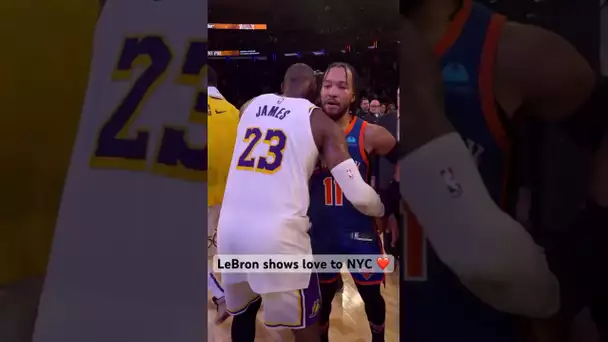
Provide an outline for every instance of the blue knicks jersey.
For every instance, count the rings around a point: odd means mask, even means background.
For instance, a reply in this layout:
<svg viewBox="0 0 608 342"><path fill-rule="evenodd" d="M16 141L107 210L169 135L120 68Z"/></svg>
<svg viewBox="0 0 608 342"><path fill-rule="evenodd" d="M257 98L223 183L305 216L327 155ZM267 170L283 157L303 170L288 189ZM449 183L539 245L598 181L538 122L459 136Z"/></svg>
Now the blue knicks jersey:
<svg viewBox="0 0 608 342"><path fill-rule="evenodd" d="M313 241L313 246L321 240L326 240L336 242L335 239L342 241L348 240L348 236L368 235L376 237L374 222L373 218L365 215L360 212L344 197L340 188L327 168L322 165L318 164L310 180L310 203L308 215L312 225L311 233ZM357 165L362 177L368 182L371 177L368 157L364 148L364 136L367 122L354 116L345 132L349 153Z"/></svg>
<svg viewBox="0 0 608 342"><path fill-rule="evenodd" d="M480 173L491 196L502 207L505 201L510 145L503 127L493 92L493 70L500 32L505 20L484 7L465 0L463 7L455 16L446 34L435 50L441 61L445 91L445 108L448 118L462 137L477 163ZM402 308L405 326L400 330L406 342L522 342L516 317L494 309L473 295L447 266L441 262L424 236L423 231L413 217L409 215L406 237L405 280L403 287Z"/></svg>

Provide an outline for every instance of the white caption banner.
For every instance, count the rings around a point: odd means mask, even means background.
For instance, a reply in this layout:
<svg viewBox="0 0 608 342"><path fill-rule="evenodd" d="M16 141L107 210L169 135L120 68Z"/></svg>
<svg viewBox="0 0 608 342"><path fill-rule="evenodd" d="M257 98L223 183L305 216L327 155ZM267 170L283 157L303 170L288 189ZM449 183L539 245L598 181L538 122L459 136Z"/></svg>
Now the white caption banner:
<svg viewBox="0 0 608 342"><path fill-rule="evenodd" d="M389 255L215 255L213 259L213 268L215 272L224 273L299 273L306 272L329 273L334 273L346 270L350 272L371 273L390 273L394 271L395 267L395 261L393 256Z"/></svg>

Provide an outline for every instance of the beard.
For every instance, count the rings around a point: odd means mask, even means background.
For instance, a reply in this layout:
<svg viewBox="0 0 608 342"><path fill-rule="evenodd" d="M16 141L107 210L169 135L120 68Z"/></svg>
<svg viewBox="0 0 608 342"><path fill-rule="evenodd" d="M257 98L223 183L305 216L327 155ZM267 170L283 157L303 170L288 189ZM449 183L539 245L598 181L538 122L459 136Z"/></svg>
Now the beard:
<svg viewBox="0 0 608 342"><path fill-rule="evenodd" d="M331 103L331 104L324 102L322 104L322 108L323 110L328 116L334 120L338 120L343 116L348 113L349 109L349 105L345 105L341 104L339 105Z"/></svg>

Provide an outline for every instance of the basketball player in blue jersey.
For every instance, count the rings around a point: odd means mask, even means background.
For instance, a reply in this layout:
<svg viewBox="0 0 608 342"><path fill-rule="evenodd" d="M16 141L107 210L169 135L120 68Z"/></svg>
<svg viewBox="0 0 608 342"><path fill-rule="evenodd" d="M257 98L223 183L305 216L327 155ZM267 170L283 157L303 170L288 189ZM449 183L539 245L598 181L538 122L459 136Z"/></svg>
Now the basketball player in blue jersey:
<svg viewBox="0 0 608 342"><path fill-rule="evenodd" d="M311 223L311 242L314 254L382 254L381 241L377 232L374 218L361 213L346 199L342 196L342 192L335 182L329 170L320 163L316 168L310 180L310 204L308 213ZM349 108L356 100L356 73L353 67L345 63L334 63L328 67L323 77L320 95L323 111L339 125L344 131L350 154L357 164L361 174L368 183L371 179L370 160L372 155L387 155L396 146L396 140L385 128L367 122L351 114ZM372 341L384 341L385 303L380 290L384 277L384 273L351 273L364 303L372 334ZM341 273L320 273L319 277L322 297L322 304L319 320L321 325L322 341L328 341L329 319L332 299L340 287Z"/></svg>
<svg viewBox="0 0 608 342"><path fill-rule="evenodd" d="M561 37L540 28L508 22L488 9L469 0L418 0L401 4L406 10L401 42L402 47L409 50L401 54L402 145L408 154L401 162L401 193L421 224L409 229L406 238L408 248L406 262L403 311L405 322L401 334L409 341L521 342L531 337L522 327L523 318L547 318L557 313L561 293L561 310L568 310L568 287L563 286L569 271L552 267L562 284L560 292L557 281L548 268L547 259L523 227L503 213L509 209L509 165L511 150L509 127L516 112L547 120L568 119L574 137L597 148L606 129L606 114L596 110L600 106L606 109L601 87L586 61ZM603 191L597 191L590 204L580 215L588 226L579 226L580 230L592 230L607 222L608 190L604 171ZM428 61L433 55L422 50L430 43L441 64L443 84L439 83L439 74ZM531 333L534 339L538 333L551 340L551 330L533 328ZM469 158L472 152L477 165ZM445 101L440 94L444 87Z"/></svg>
<svg viewBox="0 0 608 342"><path fill-rule="evenodd" d="M312 254L309 233L310 226L306 212L310 203L307 194L310 178L318 159L322 158L331 170L332 175L343 191L344 195L363 212L374 217L381 217L385 214L384 206L375 191L361 178L355 161L349 156L345 137L337 124L310 102L316 95L314 72L309 66L299 63L293 65L286 71L281 96L273 94L260 95L243 107L239 128L236 150L245 150L250 142L246 140L239 144L248 126L255 124L257 128L264 129L266 125L271 125L290 137L286 151L298 152L291 155L286 154L280 169L276 173L256 174L246 169L230 169L218 229L218 250L220 254L237 254L250 251L256 254L305 253ZM309 274L278 275L270 273L256 275L223 273L222 277L227 309L234 317L232 324L232 341L253 341L255 337L255 320L261 297L264 304L263 315L268 328L291 328L296 341L314 342L320 339L317 320L320 303L316 276ZM272 187L283 189L284 193L267 194L258 204L274 200L273 205L264 208L243 202L244 189L252 193L256 191L252 184L261 189ZM241 152L234 153L232 166L240 163ZM251 227L252 223L258 222L258 228L242 230L242 227ZM278 112L277 104L289 110ZM242 237L245 231L255 232L250 236ZM251 215L243 215L243 209L250 210ZM305 289L299 289L303 281L307 283ZM347 163L349 168L340 171ZM293 188L300 192L294 195ZM267 107L271 109L266 116Z"/></svg>

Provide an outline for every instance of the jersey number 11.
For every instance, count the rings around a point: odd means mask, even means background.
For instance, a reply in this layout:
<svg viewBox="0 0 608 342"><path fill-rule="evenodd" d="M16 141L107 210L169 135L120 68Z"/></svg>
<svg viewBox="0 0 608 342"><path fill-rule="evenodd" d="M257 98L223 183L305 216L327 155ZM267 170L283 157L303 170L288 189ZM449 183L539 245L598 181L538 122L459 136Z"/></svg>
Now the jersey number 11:
<svg viewBox="0 0 608 342"><path fill-rule="evenodd" d="M335 182L333 177L326 177L323 181L325 193L325 206L343 206L343 196L342 191L339 185Z"/></svg>

